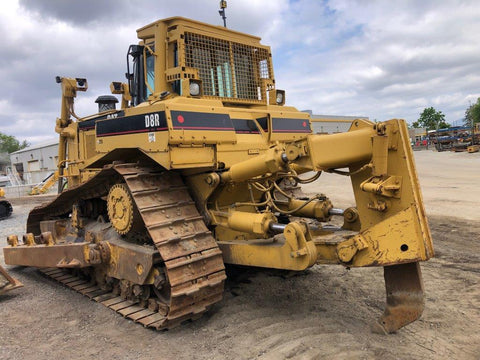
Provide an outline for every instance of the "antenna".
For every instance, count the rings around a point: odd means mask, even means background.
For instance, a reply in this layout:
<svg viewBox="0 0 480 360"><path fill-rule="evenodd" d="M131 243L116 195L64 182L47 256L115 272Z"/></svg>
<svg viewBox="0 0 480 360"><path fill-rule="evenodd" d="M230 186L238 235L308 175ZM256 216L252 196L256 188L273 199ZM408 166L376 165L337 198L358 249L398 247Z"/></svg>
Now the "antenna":
<svg viewBox="0 0 480 360"><path fill-rule="evenodd" d="M222 8L218 11L223 20L224 26L226 29L226 21L225 10L227 7L227 1L223 0L221 0L220 3L220 8Z"/></svg>

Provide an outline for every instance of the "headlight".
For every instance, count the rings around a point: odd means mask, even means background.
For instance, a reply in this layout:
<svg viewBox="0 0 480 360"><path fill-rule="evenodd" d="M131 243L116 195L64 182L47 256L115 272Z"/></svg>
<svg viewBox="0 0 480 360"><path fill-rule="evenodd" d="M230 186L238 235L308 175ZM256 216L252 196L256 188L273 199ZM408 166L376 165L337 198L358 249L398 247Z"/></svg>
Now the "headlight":
<svg viewBox="0 0 480 360"><path fill-rule="evenodd" d="M200 94L200 84L197 82L195 82L191 81L189 85L190 93L191 96L199 96Z"/></svg>
<svg viewBox="0 0 480 360"><path fill-rule="evenodd" d="M276 103L277 105L281 105L285 104L285 91L283 90L276 90Z"/></svg>
<svg viewBox="0 0 480 360"><path fill-rule="evenodd" d="M276 97L276 101L278 105L279 104L283 102L283 93L278 92Z"/></svg>

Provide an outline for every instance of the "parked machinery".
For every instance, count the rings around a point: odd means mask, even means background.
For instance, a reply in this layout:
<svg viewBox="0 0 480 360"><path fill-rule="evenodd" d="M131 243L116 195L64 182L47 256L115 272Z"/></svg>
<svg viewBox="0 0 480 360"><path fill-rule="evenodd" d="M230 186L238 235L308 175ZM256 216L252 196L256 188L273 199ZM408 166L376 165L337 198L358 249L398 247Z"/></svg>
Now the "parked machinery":
<svg viewBox="0 0 480 360"><path fill-rule="evenodd" d="M6 263L40 267L44 273L130 319L149 327L166 328L197 317L222 298L225 276L224 263L301 271L317 264L341 264L348 267L384 266L387 294L386 310L376 327L381 331L392 332L418 318L423 311L424 299L419 262L433 257L433 249L404 120L395 119L379 123L356 119L347 133L328 135L312 135L309 115L285 104L285 92L275 87L270 48L261 44L257 37L183 18L176 17L155 22L136 31L141 43L128 47L127 83L112 82L111 92L122 96L121 110L115 110L115 98L101 97L99 114L83 118L75 116L73 105L77 92L87 90L87 79L56 77L62 88L62 111L55 128L59 136L59 189L63 191L52 202L31 210L22 244L14 234L8 238L9 246L4 249ZM306 197L299 185L317 180L323 171L350 176L356 202L356 207L338 210L324 194ZM333 216L343 217L343 227L327 225Z"/></svg>
<svg viewBox="0 0 480 360"><path fill-rule="evenodd" d="M5 198L5 192L3 188L0 188L0 220L7 218L12 215L13 209L11 203L7 200Z"/></svg>
<svg viewBox="0 0 480 360"><path fill-rule="evenodd" d="M52 188L58 180L58 170L51 173L44 179L39 183L32 187L31 191L30 191L29 195L37 195L44 194Z"/></svg>

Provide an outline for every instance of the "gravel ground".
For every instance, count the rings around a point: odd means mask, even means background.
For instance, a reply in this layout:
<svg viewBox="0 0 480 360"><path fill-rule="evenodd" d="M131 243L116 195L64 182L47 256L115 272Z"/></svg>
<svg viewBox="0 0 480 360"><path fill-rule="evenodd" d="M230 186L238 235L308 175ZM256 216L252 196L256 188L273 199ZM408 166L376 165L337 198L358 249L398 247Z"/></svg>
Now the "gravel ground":
<svg viewBox="0 0 480 360"><path fill-rule="evenodd" d="M0 297L0 359L89 359L93 358L124 359L373 359L479 359L480 349L480 188L480 154L422 152L415 155L437 256L422 265L426 296L426 309L421 319L389 336L372 334L369 330L370 323L381 314L384 304L384 288L382 268L364 268L348 270L340 266L316 266L295 276L269 271L230 269L232 274L226 285L223 301L213 307L206 316L169 331L158 332L143 328L45 277L33 268L8 267L9 272L26 286ZM11 233L22 234L28 211L33 205L30 200L14 201L14 216L0 223L0 239ZM306 190L328 193L338 206L351 206L351 194L337 190L345 179L324 174L319 185ZM3 266L3 253L0 260Z"/></svg>

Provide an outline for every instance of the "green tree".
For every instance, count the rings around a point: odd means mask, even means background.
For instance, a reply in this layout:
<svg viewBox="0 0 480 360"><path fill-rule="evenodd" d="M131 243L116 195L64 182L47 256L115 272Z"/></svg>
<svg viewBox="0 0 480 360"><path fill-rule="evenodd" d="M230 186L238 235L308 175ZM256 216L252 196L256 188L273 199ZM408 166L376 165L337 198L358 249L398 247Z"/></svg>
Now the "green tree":
<svg viewBox="0 0 480 360"><path fill-rule="evenodd" d="M447 128L451 126L450 124L446 123L445 119L445 115L440 111L435 110L432 106L424 109L420 116L418 120L415 124L424 127L428 130L434 130L438 129Z"/></svg>
<svg viewBox="0 0 480 360"><path fill-rule="evenodd" d="M14 136L7 135L0 132L0 153L11 153L25 148L30 145L29 144L25 139L24 141L20 143L19 139L18 141Z"/></svg>
<svg viewBox="0 0 480 360"><path fill-rule="evenodd" d="M478 98L476 103L472 104L466 109L465 113L464 124L467 126L471 126L476 123L480 123L480 98Z"/></svg>
<svg viewBox="0 0 480 360"><path fill-rule="evenodd" d="M412 123L412 128L419 128L421 127L418 121L416 121Z"/></svg>

